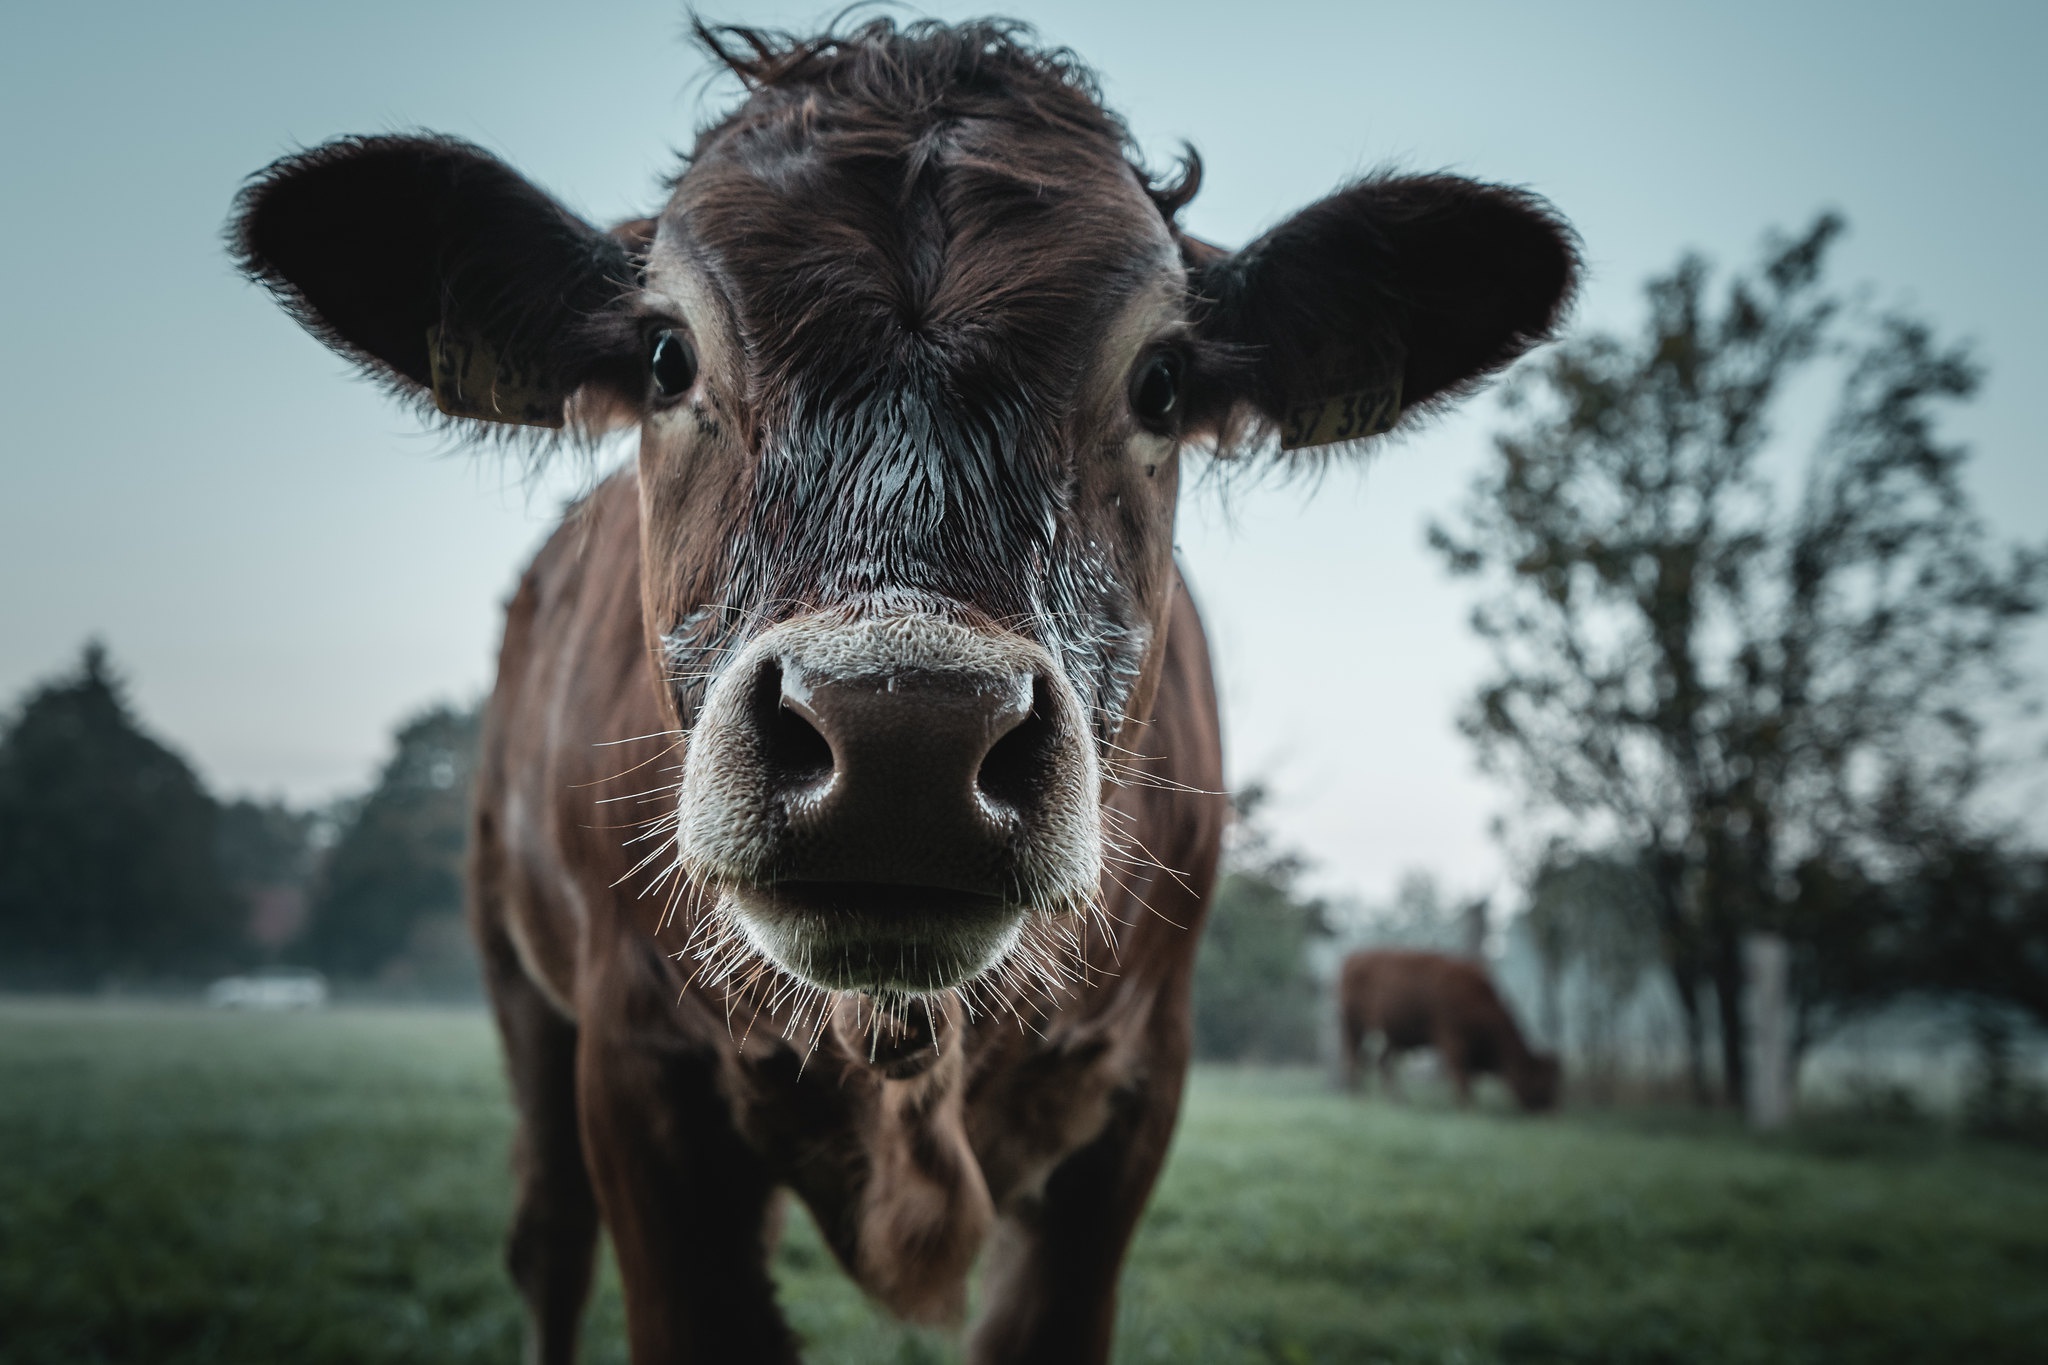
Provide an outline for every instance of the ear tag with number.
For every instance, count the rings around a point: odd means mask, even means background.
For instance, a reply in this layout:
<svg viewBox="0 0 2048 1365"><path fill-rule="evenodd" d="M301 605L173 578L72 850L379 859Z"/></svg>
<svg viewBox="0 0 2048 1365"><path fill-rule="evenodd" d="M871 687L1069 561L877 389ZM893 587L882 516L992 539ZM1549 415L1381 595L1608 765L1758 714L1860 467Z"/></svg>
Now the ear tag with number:
<svg viewBox="0 0 2048 1365"><path fill-rule="evenodd" d="M427 337L433 395L437 408L447 415L502 423L558 428L563 425L564 394L537 371L521 367L503 357L477 337L445 325L429 327Z"/></svg>
<svg viewBox="0 0 2048 1365"><path fill-rule="evenodd" d="M1388 386L1366 389L1321 399L1292 403L1287 408L1279 431L1282 450L1294 450L1336 443L1384 433L1397 423L1401 414L1401 391L1398 377Z"/></svg>

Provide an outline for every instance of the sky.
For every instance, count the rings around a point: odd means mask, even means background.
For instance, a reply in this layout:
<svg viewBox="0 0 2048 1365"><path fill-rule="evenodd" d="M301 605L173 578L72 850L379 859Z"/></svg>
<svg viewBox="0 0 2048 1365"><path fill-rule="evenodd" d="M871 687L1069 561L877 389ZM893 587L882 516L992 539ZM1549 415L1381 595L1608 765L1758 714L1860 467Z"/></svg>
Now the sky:
<svg viewBox="0 0 2048 1365"><path fill-rule="evenodd" d="M13 6L0 25L0 602L0 706L71 662L88 636L106 641L146 721L221 791L320 800L371 781L395 723L428 702L479 696L489 683L503 597L585 472L564 466L536 479L434 437L236 277L219 231L242 178L284 153L345 133L431 128L481 142L596 222L649 212L676 153L734 95L684 40L676 3L189 3ZM1770 228L1795 229L1829 207L1851 219L1836 273L1974 343L1991 381L1950 430L1976 448L1970 486L2002 536L2048 536L2048 471L2037 392L2048 365L2047 5L1830 3L1597 4L1139 3L1015 0L1008 10L1087 58L1155 163L1194 144L1208 176L1183 222L1199 237L1236 245L1350 177L1379 166L1438 169L1523 185L1551 198L1582 234L1589 271L1575 326L1633 327L1643 280L1689 248L1740 265ZM1501 415L1486 399L1311 483L1189 481L1177 538L1218 659L1231 781L1265 781L1281 836L1308 854L1323 889L1380 898L1410 869L1430 869L1458 893L1504 892L1514 866L1489 827L1515 803L1480 773L1453 719L1488 667L1466 624L1474 588L1448 579L1423 542L1482 466ZM807 4L705 3L707 18L810 29L831 11ZM933 4L922 12L964 18L989 6Z"/></svg>

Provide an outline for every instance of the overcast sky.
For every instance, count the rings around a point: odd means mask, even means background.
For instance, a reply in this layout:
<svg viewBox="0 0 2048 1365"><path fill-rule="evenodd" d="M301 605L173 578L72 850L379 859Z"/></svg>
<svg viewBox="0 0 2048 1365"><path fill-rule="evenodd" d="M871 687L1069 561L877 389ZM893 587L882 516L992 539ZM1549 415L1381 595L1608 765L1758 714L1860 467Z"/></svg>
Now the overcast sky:
<svg viewBox="0 0 2048 1365"><path fill-rule="evenodd" d="M681 7L668 3L188 3L12 6L0 32L0 388L0 702L71 662L85 637L105 638L151 724L222 790L320 798L367 782L398 719L432 699L473 697L487 686L501 600L577 478L565 471L531 486L486 458L450 452L233 275L218 231L239 181L280 154L343 133L431 127L482 142L599 222L649 210L676 149L732 94L681 39ZM1977 446L1973 486L2005 535L2048 534L2048 478L2037 394L2048 365L2047 5L1203 3L1018 2L1013 11L1087 58L1156 161L1188 139L1206 157L1207 186L1184 220L1197 235L1234 244L1358 171L1389 163L1520 183L1551 197L1582 233L1591 270L1580 325L1633 325L1641 280L1689 247L1742 262L1764 232L1839 207L1853 224L1838 266L1977 344L1992 381L1955 431ZM1486 666L1464 623L1472 599L1422 547L1425 521L1448 514L1483 459L1497 415L1485 401L1315 485L1189 495L1179 541L1219 659L1233 780L1267 779L1287 835L1317 860L1324 885L1380 896L1407 867L1431 867L1457 890L1493 889L1504 866L1487 824L1508 803L1477 774L1452 719ZM730 3L707 16L807 27L824 11L811 5Z"/></svg>

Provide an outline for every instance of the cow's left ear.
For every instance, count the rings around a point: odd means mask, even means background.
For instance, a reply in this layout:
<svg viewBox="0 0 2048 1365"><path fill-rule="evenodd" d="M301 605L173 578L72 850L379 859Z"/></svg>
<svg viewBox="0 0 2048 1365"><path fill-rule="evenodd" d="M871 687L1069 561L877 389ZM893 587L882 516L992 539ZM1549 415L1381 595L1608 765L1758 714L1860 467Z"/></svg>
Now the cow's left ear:
<svg viewBox="0 0 2048 1365"><path fill-rule="evenodd" d="M1200 336L1226 360L1194 396L1195 423L1226 435L1252 416L1277 429L1284 449L1329 445L1387 432L1406 415L1452 401L1553 333L1577 285L1576 236L1546 201L1522 191L1446 176L1368 178L1306 208L1240 251L1229 254L1189 238L1183 241Z"/></svg>

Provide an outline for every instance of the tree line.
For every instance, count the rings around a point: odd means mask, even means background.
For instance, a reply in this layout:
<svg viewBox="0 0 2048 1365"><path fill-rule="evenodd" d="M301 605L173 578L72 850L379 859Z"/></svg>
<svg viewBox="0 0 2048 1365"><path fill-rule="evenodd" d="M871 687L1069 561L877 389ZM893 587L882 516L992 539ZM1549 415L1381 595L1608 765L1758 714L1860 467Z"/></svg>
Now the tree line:
<svg viewBox="0 0 2048 1365"><path fill-rule="evenodd" d="M315 808L211 794L191 765L142 726L104 647L87 645L74 671L32 687L0 728L0 986L90 990L112 983L171 983L275 963L315 967L341 977L370 978L405 967L437 977L430 985L462 985L462 950L448 942L462 903L462 867L478 720L475 708L432 706L404 722L394 736L393 753L369 792Z"/></svg>
<svg viewBox="0 0 2048 1365"><path fill-rule="evenodd" d="M1488 768L1526 798L1522 827L1536 842L1527 927L1552 976L1566 957L1626 975L1646 953L1662 966L1683 1015L1690 1086L1701 1100L1745 1093L1743 941L1764 932L1790 944L1796 1055L1848 1020L1910 995L1962 998L1988 1017L2016 1009L2048 1025L2048 860L1983 798L2039 695L2019 663L2024 629L2042 613L2048 546L1996 544L1963 482L1969 451L1943 435L1943 417L1975 394L1983 374L1972 354L1908 311L1876 309L1829 282L1826 265L1845 225L1825 214L1800 235L1770 240L1755 266L1722 279L1697 255L1647 285L1647 319L1635 335L1585 331L1525 368L1504 395L1509 423L1454 522L1431 526L1430 540L1452 572L1488 585L1472 622L1495 664L1460 722Z"/></svg>

